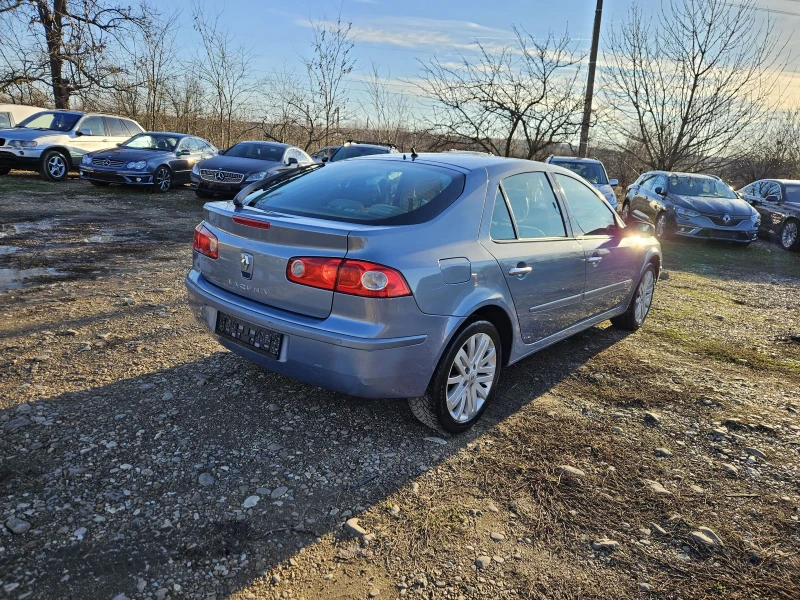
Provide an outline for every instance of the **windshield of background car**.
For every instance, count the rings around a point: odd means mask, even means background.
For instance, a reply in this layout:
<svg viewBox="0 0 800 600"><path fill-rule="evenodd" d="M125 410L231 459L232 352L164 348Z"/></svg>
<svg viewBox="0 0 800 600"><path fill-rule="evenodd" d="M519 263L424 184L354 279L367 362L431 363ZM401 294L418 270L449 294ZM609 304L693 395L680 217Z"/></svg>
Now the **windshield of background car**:
<svg viewBox="0 0 800 600"><path fill-rule="evenodd" d="M381 225L405 225L425 222L437 216L463 192L465 175L450 169L417 163L393 161L354 161L324 167L309 171L252 194L244 203L263 210L354 223Z"/></svg>
<svg viewBox="0 0 800 600"><path fill-rule="evenodd" d="M250 143L238 143L225 152L225 156L243 158L274 162L280 162L287 147L271 146L273 145Z"/></svg>
<svg viewBox="0 0 800 600"><path fill-rule="evenodd" d="M328 162L334 162L356 157L379 154L388 152L388 148L380 148L365 146L344 146L334 153Z"/></svg>
<svg viewBox="0 0 800 600"><path fill-rule="evenodd" d="M19 123L16 127L35 129L39 129L66 132L71 131L81 116L80 114L68 113L53 111L44 111L31 116Z"/></svg>
<svg viewBox="0 0 800 600"><path fill-rule="evenodd" d="M0 112L0 129L11 128L10 113L6 112Z"/></svg>
<svg viewBox="0 0 800 600"><path fill-rule="evenodd" d="M121 147L125 148L136 149L174 151L178 143L178 138L173 136L142 134L134 137L124 143Z"/></svg>
<svg viewBox="0 0 800 600"><path fill-rule="evenodd" d="M800 184L785 184L786 197L785 200L786 202L795 203L800 203Z"/></svg>
<svg viewBox="0 0 800 600"><path fill-rule="evenodd" d="M699 197L722 198L733 199L738 198L730 187L723 182L712 178L687 176L670 175L669 178L669 192L678 195Z"/></svg>
<svg viewBox="0 0 800 600"><path fill-rule="evenodd" d="M601 164L579 161L559 161L561 160L550 163L565 168L579 175L592 184L604 185L608 183L605 171Z"/></svg>

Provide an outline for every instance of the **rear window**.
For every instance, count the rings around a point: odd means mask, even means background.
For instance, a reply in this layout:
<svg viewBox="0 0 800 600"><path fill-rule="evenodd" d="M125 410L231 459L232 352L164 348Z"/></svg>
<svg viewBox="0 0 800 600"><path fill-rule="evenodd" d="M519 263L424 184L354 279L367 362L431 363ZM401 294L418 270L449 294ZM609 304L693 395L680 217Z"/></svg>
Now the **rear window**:
<svg viewBox="0 0 800 600"><path fill-rule="evenodd" d="M306 172L272 187L254 193L245 202L259 209L346 222L381 225L404 225L424 222L436 217L463 192L465 178L463 174L450 169L410 162L365 160L333 164Z"/></svg>

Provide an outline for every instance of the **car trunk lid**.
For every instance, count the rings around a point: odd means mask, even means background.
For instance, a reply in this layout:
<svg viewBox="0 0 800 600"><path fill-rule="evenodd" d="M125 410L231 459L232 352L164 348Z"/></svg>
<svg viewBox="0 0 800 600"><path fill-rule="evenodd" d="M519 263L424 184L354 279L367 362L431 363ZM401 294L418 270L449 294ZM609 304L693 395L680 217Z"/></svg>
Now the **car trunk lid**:
<svg viewBox="0 0 800 600"><path fill-rule="evenodd" d="M296 256L344 257L348 247L348 236L353 224L268 212L251 208L238 208L231 202L207 204L204 209L206 226L218 239L218 259L209 259L199 254L196 263L206 280L233 293L269 306L321 319L330 315L334 292L290 282L285 275L289 260ZM251 224L242 223L249 219Z"/></svg>

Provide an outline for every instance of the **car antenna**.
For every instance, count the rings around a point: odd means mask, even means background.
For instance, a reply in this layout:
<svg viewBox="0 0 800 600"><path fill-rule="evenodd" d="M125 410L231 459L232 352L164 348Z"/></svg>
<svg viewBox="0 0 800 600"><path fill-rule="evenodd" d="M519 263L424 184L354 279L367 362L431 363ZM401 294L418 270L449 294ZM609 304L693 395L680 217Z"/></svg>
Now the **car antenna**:
<svg viewBox="0 0 800 600"><path fill-rule="evenodd" d="M416 152L414 147L412 147L411 150L411 156L413 162L418 156L418 155Z"/></svg>

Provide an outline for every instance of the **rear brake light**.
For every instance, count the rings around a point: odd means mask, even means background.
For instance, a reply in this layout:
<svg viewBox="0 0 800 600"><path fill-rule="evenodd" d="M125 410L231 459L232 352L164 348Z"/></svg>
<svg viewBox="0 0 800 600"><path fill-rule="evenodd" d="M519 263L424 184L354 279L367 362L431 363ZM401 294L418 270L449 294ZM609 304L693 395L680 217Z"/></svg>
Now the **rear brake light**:
<svg viewBox="0 0 800 600"><path fill-rule="evenodd" d="M309 257L296 257L289 260L287 267L287 278L292 282L351 295L382 298L407 296L412 294L402 274L394 269L370 262L335 258Z"/></svg>
<svg viewBox="0 0 800 600"><path fill-rule="evenodd" d="M195 228L193 246L194 250L213 259L218 258L218 240L216 236L201 223Z"/></svg>
<svg viewBox="0 0 800 600"><path fill-rule="evenodd" d="M232 219L235 223L242 225L263 229L270 229L270 223L266 221L262 221L258 219L249 218L237 216L233 216Z"/></svg>

